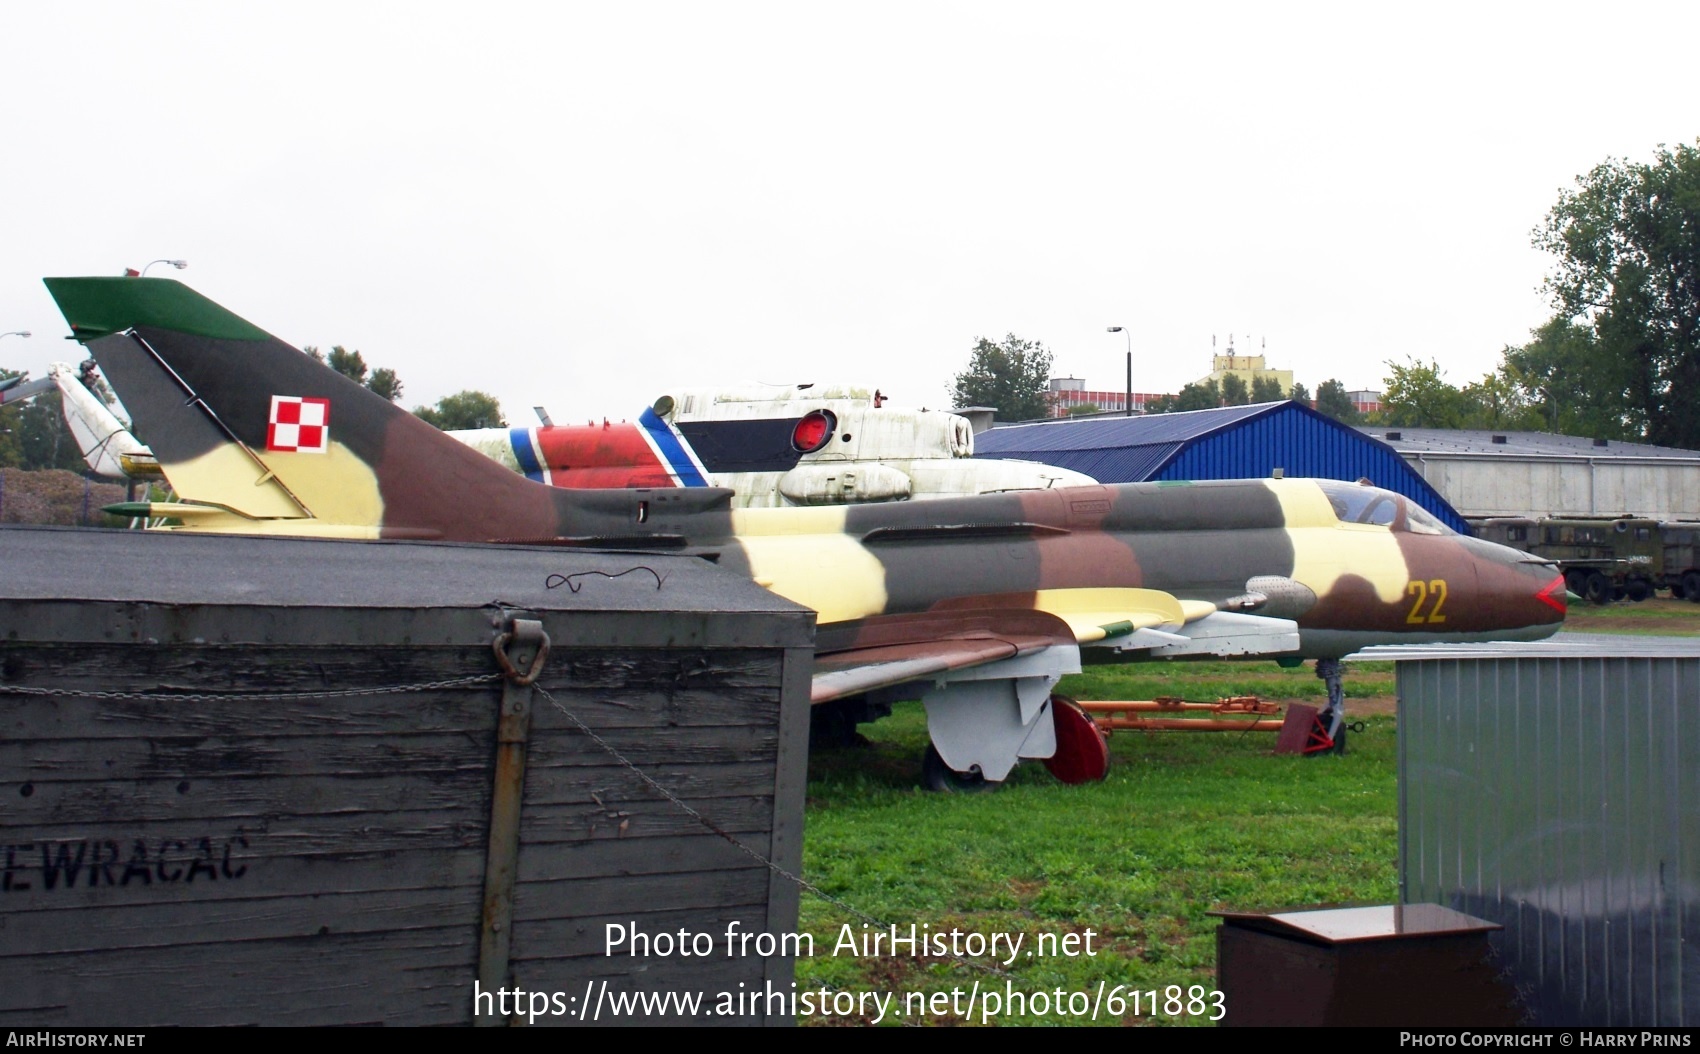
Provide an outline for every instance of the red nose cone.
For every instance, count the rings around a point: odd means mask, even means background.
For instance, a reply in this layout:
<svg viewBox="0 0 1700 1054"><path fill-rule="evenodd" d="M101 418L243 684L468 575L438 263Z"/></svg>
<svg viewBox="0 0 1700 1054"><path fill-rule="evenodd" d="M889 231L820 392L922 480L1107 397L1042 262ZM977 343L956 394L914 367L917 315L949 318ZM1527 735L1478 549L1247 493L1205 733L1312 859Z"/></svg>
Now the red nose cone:
<svg viewBox="0 0 1700 1054"><path fill-rule="evenodd" d="M1536 598L1555 610L1561 615L1566 614L1566 584L1562 575L1556 575L1552 582L1536 593Z"/></svg>

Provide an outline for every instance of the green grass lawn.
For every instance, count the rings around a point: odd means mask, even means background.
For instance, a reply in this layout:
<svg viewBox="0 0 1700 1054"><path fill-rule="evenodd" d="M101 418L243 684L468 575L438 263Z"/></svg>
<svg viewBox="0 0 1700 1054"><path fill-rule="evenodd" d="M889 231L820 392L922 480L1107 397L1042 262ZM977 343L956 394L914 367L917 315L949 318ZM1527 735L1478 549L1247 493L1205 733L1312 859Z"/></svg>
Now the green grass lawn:
<svg viewBox="0 0 1700 1054"><path fill-rule="evenodd" d="M903 704L890 719L861 727L871 746L812 753L804 871L822 890L890 926L1024 935L1022 954L1003 977L941 958L832 955L843 924L859 935L864 922L844 907L804 894L801 928L815 937L815 955L797 962L799 989L824 986L845 991L968 992L974 984L1025 991L1161 990L1170 985L1214 987L1216 908L1244 910L1324 903L1388 903L1395 898L1395 720L1371 715L1345 756L1273 757L1274 734L1117 733L1111 737L1112 770L1103 783L1071 787L1058 784L1039 763L1025 763L995 792L963 795L932 794L918 788L920 757L928 739L920 704ZM1261 662L1106 666L1066 680L1058 690L1081 698L1133 699L1172 694L1193 700L1253 692L1274 699L1315 699L1322 689L1309 667L1287 670ZM1094 955L1029 957L1039 934L1083 933L1094 932ZM1347 678L1349 697L1392 694L1392 664L1354 665ZM1101 1022L1203 1023L1203 1019L1151 1014L1149 1002ZM1004 1023L1080 1023L1070 1016L1000 1015ZM896 1017L896 1023L954 1023L957 1016Z"/></svg>
<svg viewBox="0 0 1700 1054"><path fill-rule="evenodd" d="M1393 663L1353 663L1345 681L1348 715L1367 724L1344 756L1275 757L1273 733L1116 733L1111 739L1112 768L1104 783L1061 786L1037 763L1021 764L1003 787L985 794L941 795L919 790L920 755L928 742L920 704L902 704L892 718L862 727L870 746L811 754L804 874L845 906L804 894L800 927L815 937L815 955L797 960L798 987L898 994L887 1024L950 1024L963 1019L954 1013L900 1015L903 994L982 990L1096 994L1098 989L1147 992L1172 986L1214 988L1216 921L1205 914L1212 909L1255 910L1329 903L1390 903L1396 899L1396 733ZM1273 701L1319 702L1324 692L1310 665L1286 670L1271 662L1102 665L1062 681L1059 692L1082 699L1127 700L1172 695L1195 701L1252 693ZM1018 957L1004 976L942 957L833 955L834 943L846 922L858 936L864 923L850 908L897 927L1024 935L1023 953L1033 950L1038 934L1094 933L1093 955ZM1700 605L1660 599L1641 604L1577 605L1565 628L1578 632L1700 633ZM1204 1024L1204 1017L1155 1013L1144 998L1139 1013L1100 1014L1099 1023ZM1003 1023L1086 1023L1054 1012L998 1015Z"/></svg>
<svg viewBox="0 0 1700 1054"><path fill-rule="evenodd" d="M1566 629L1572 632L1653 634L1687 636L1700 634L1700 604L1660 597L1640 603L1620 602L1604 605L1578 603L1571 606L1566 621Z"/></svg>
<svg viewBox="0 0 1700 1054"><path fill-rule="evenodd" d="M1306 758L1272 755L1273 733L1121 733L1111 736L1112 771L1102 784L1063 787L1038 763L1023 763L997 791L966 795L934 795L918 788L926 720L919 704L902 704L892 718L861 727L871 745L811 754L804 874L847 907L804 894L800 928L815 937L815 954L797 962L798 987L898 994L891 1023L948 1024L962 1020L956 1013L899 1015L904 993L968 992L972 989L1097 993L1099 985L1144 993L1174 985L1214 988L1216 909L1253 910L1330 903L1390 903L1396 899L1396 733L1393 663L1351 665L1345 682L1348 714L1368 727L1350 738L1349 753ZM1125 700L1170 696L1209 701L1221 696L1255 694L1272 701L1320 702L1324 689L1310 665L1286 670L1269 661L1098 666L1063 681L1058 691L1080 699ZM832 955L842 925L860 935L864 924L851 908L891 926L1024 935L1023 953L1033 950L1037 935L1094 932L1094 955L1019 957L1003 976L941 957ZM1565 628L1578 632L1700 633L1700 605L1661 599L1639 604L1577 605ZM1139 1012L1099 1017L1136 1023L1203 1023L1203 1018L1156 1013L1144 998ZM997 1016L1004 1023L1085 1023L1076 1017L1028 1013Z"/></svg>

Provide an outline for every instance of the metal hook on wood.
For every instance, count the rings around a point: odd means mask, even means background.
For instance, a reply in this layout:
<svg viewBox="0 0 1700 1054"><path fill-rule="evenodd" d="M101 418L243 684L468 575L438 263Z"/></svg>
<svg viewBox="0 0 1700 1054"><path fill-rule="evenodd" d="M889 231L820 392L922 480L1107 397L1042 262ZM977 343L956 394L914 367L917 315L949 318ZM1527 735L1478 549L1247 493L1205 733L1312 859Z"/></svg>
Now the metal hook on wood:
<svg viewBox="0 0 1700 1054"><path fill-rule="evenodd" d="M512 623L513 629L497 636L492 643L493 651L505 677L513 683L522 687L532 685L540 674L548 656L551 642L540 621L529 619L514 619ZM526 672L522 673L517 669L508 653L509 644L517 644L522 649L528 646L535 646L537 650Z"/></svg>

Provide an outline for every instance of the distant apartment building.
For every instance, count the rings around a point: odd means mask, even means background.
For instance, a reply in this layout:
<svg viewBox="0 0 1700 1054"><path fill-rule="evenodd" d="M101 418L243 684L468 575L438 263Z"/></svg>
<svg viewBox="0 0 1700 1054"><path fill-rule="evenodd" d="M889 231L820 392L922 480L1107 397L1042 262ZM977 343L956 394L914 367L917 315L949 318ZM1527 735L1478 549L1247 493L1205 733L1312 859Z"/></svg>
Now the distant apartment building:
<svg viewBox="0 0 1700 1054"><path fill-rule="evenodd" d="M1212 371L1192 383L1201 387L1214 381L1219 389L1227 375L1238 376L1249 394L1256 382L1274 380L1284 399L1295 384L1293 370L1269 368L1264 354L1242 355L1235 353L1234 336L1229 335L1226 354L1212 354ZM1052 377L1049 382L1052 417L1067 417L1071 408L1091 406L1101 413L1126 413L1128 397L1124 390L1109 391L1089 389L1084 379L1075 377ZM1381 410L1382 392L1370 390L1360 390L1347 393L1360 414L1367 414ZM1164 393L1132 393L1132 413L1145 414L1150 404Z"/></svg>
<svg viewBox="0 0 1700 1054"><path fill-rule="evenodd" d="M1071 408L1083 406L1095 406L1099 412L1125 413L1127 409L1127 394L1125 390L1105 391L1087 389L1085 379L1069 377L1053 377L1049 383L1052 417L1067 417ZM1162 393L1136 393L1132 395L1133 414L1142 414L1146 412L1147 403L1158 398Z"/></svg>
<svg viewBox="0 0 1700 1054"><path fill-rule="evenodd" d="M1193 383L1201 386L1213 381L1219 386L1228 375L1240 377L1249 392L1255 381L1273 379L1278 383L1283 396L1290 392L1294 383L1293 371L1272 369L1267 366L1264 355L1237 355L1234 351L1232 335L1230 336L1227 354L1212 354L1212 372Z"/></svg>

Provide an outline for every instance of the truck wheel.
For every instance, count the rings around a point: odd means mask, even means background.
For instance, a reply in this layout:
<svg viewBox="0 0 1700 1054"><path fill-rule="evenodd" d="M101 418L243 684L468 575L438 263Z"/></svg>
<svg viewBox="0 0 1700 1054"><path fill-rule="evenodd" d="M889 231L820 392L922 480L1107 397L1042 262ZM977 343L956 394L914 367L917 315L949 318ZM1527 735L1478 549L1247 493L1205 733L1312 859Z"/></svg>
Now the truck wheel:
<svg viewBox="0 0 1700 1054"><path fill-rule="evenodd" d="M1654 587L1647 579L1635 578L1626 582L1625 591L1628 601L1639 603L1648 599L1654 594Z"/></svg>
<svg viewBox="0 0 1700 1054"><path fill-rule="evenodd" d="M1583 595L1586 599L1598 605L1605 605L1611 602L1613 591L1612 583L1604 574L1598 571L1592 571L1587 574Z"/></svg>
<svg viewBox="0 0 1700 1054"><path fill-rule="evenodd" d="M1700 571L1689 570L1683 574L1681 580L1681 588L1682 596L1691 602L1700 603Z"/></svg>

